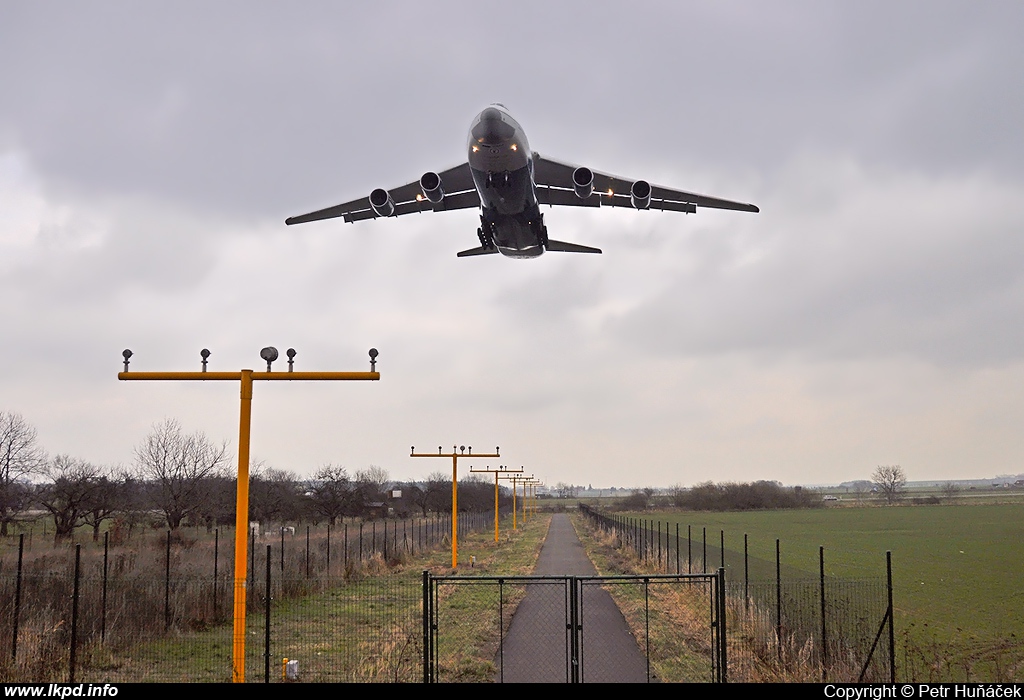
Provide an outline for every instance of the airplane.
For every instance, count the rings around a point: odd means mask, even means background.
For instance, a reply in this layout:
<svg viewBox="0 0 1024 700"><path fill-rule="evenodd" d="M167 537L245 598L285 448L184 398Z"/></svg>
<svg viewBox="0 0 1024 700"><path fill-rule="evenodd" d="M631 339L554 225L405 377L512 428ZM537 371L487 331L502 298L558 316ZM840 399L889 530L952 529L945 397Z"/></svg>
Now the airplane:
<svg viewBox="0 0 1024 700"><path fill-rule="evenodd" d="M547 251L601 254L601 249L550 239L539 206L626 207L695 213L698 206L758 213L758 206L652 185L647 180L632 180L553 160L531 151L524 130L501 103L493 103L478 114L472 122L469 133L467 162L443 171L424 173L419 180L390 190L374 189L367 197L286 219L288 225L339 217L350 223L417 212L480 208L479 246L456 253L459 258L499 253L510 258L535 258Z"/></svg>

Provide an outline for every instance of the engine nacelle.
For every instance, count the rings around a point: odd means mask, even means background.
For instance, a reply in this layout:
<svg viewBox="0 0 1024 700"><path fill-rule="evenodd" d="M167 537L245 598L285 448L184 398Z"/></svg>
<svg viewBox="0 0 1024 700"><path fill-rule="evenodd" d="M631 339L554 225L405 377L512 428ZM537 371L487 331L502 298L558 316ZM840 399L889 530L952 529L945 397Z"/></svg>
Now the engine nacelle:
<svg viewBox="0 0 1024 700"><path fill-rule="evenodd" d="M436 204L442 201L444 194L440 178L436 172L428 171L423 174L419 181L420 187L425 198L432 203Z"/></svg>
<svg viewBox="0 0 1024 700"><path fill-rule="evenodd" d="M652 192L652 188L649 182L642 180L638 180L631 185L630 193L631 203L634 208L639 209L647 209L650 205Z"/></svg>
<svg viewBox="0 0 1024 700"><path fill-rule="evenodd" d="M378 188L373 190L370 194L369 199L371 207L376 215L382 217L387 217L393 215L395 210L395 205L390 195L386 190Z"/></svg>
<svg viewBox="0 0 1024 700"><path fill-rule="evenodd" d="M591 196L594 190L594 174L589 168L583 167L578 167L573 172L572 177L573 185L576 196L582 199L586 199Z"/></svg>

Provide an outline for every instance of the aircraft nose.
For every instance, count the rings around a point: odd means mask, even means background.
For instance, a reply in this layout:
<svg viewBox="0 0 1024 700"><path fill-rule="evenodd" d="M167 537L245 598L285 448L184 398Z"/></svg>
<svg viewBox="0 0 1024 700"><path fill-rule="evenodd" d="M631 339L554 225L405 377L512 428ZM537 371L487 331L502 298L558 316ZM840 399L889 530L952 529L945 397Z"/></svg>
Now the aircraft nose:
<svg viewBox="0 0 1024 700"><path fill-rule="evenodd" d="M479 121L472 131L472 137L475 142L484 146L498 146L514 136L515 129L503 120L501 112L495 108L489 107L480 113Z"/></svg>

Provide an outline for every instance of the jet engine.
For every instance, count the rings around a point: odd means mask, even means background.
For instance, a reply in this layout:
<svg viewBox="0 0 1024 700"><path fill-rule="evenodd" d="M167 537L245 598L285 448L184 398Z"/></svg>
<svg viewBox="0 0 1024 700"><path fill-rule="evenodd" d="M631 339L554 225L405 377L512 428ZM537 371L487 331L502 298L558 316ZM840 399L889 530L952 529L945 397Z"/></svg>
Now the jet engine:
<svg viewBox="0 0 1024 700"><path fill-rule="evenodd" d="M387 217L393 215L395 210L395 205L389 193L385 189L376 188L370 194L369 199L371 207L376 215L382 217Z"/></svg>
<svg viewBox="0 0 1024 700"><path fill-rule="evenodd" d="M652 191L651 184L643 180L638 180L633 183L630 190L631 203L634 208L639 209L646 209L650 206Z"/></svg>
<svg viewBox="0 0 1024 700"><path fill-rule="evenodd" d="M438 174L432 171L428 171L423 174L419 181L420 187L425 198L432 203L436 204L442 201L444 194L440 178Z"/></svg>
<svg viewBox="0 0 1024 700"><path fill-rule="evenodd" d="M578 167L573 171L572 178L575 193L578 198L585 199L590 197L594 189L594 174L589 168L583 167Z"/></svg>

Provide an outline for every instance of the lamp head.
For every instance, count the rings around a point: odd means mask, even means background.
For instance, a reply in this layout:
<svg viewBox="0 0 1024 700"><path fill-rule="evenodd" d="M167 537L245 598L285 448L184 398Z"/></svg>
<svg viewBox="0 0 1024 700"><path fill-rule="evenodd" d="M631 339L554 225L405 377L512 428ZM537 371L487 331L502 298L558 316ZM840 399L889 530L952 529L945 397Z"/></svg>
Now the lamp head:
<svg viewBox="0 0 1024 700"><path fill-rule="evenodd" d="M279 356L278 350L274 346L269 346L263 348L260 352L260 357L267 362L267 371L271 372L271 365Z"/></svg>

